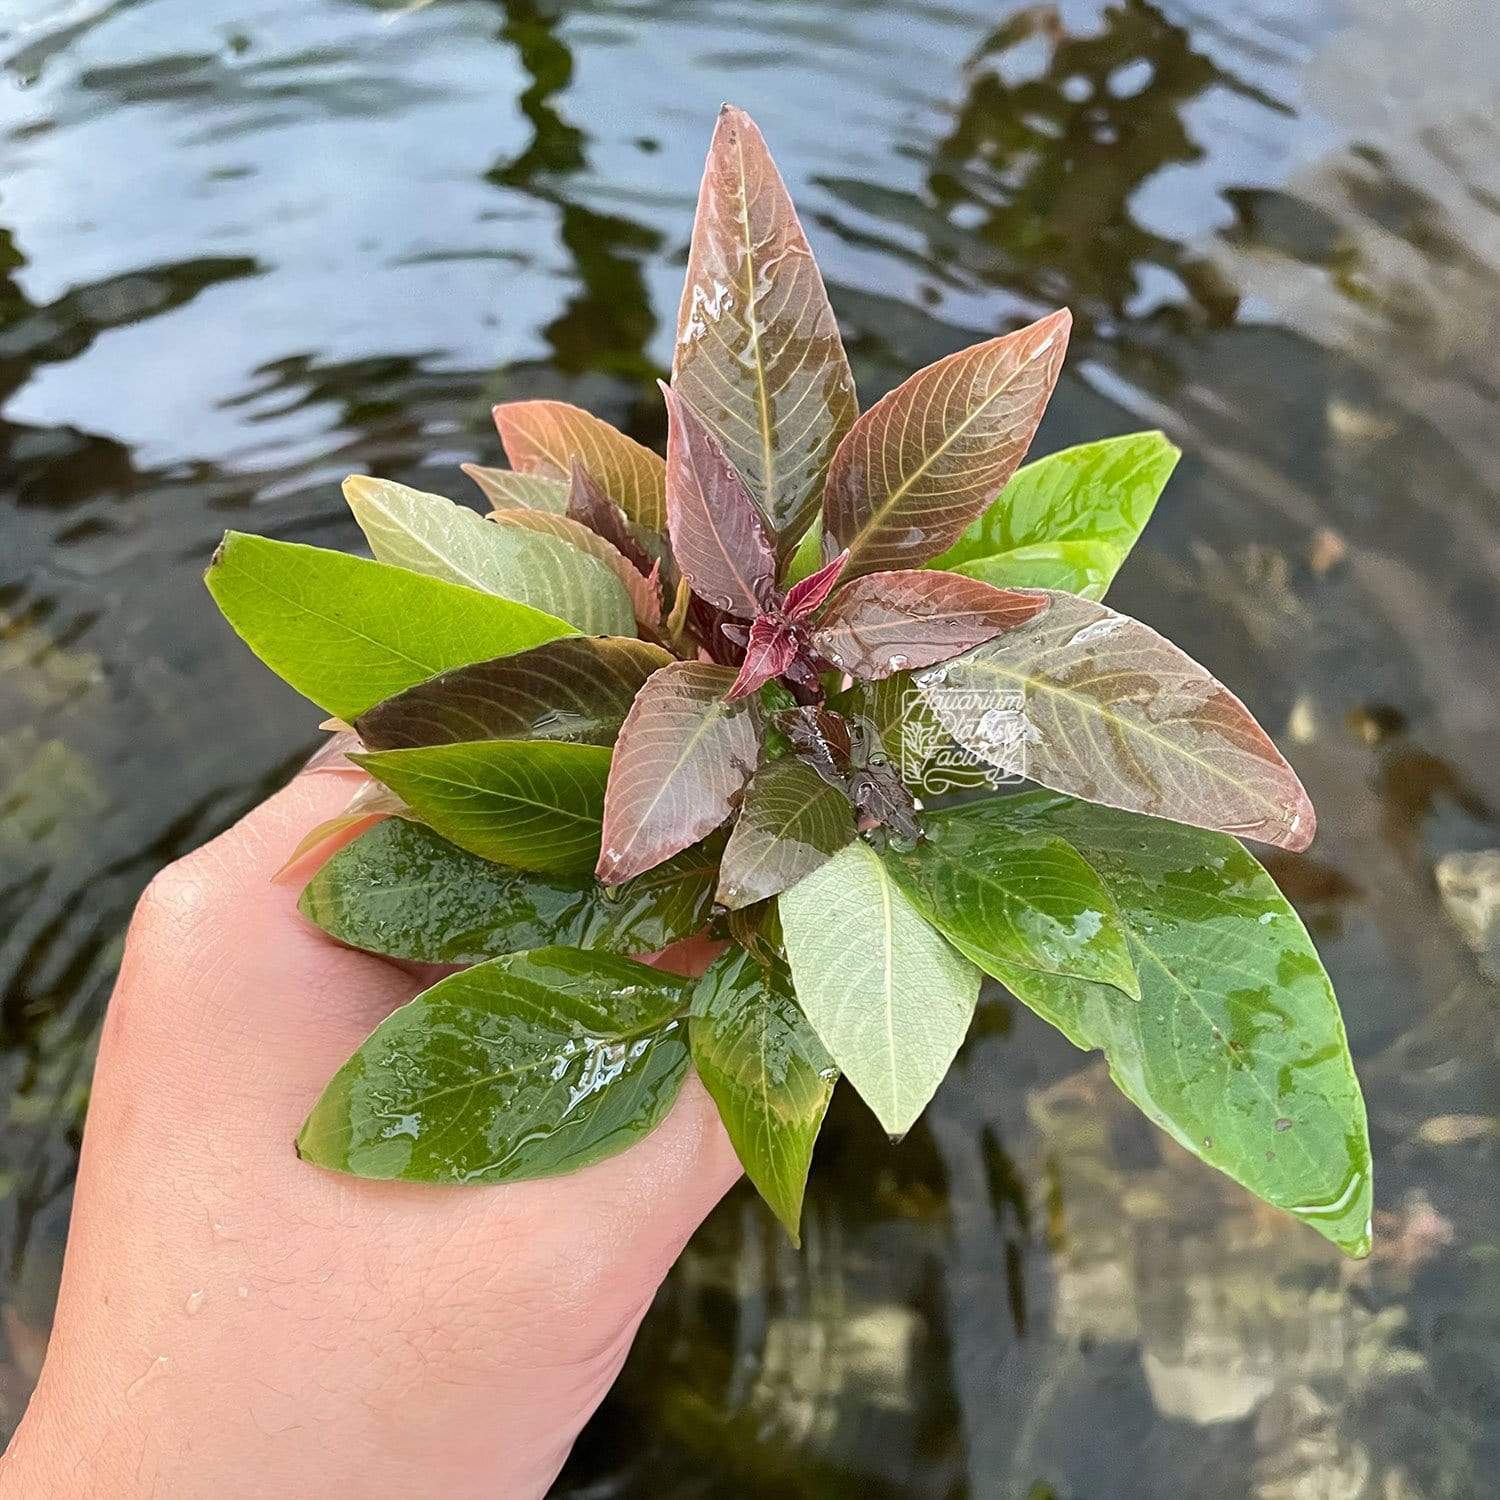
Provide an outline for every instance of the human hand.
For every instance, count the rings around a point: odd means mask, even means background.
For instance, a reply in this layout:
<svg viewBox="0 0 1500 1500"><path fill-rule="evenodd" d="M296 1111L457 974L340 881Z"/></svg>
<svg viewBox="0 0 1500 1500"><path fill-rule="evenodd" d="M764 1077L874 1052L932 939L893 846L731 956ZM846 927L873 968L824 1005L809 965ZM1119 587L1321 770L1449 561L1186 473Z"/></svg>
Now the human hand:
<svg viewBox="0 0 1500 1500"><path fill-rule="evenodd" d="M544 1495L581 1427L614 1380L655 1290L691 1233L740 1172L711 1102L691 1075L666 1123L624 1154L565 1178L477 1189L352 1180L300 1162L291 1142L327 1080L381 1018L425 987L405 966L339 947L297 915L294 890L269 879L304 832L345 805L353 772L304 774L218 839L160 874L138 907L101 1039L57 1313L45 1368L21 1428L0 1465L0 1489L18 1497L292 1497L336 1490L342 1500L403 1494L520 1499Z"/></svg>

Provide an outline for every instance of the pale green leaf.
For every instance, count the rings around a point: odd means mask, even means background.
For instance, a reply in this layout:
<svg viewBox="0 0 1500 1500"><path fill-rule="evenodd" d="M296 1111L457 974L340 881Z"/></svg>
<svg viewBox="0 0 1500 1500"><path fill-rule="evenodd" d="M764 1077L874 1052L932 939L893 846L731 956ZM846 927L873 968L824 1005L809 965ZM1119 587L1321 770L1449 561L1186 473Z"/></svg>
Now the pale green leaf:
<svg viewBox="0 0 1500 1500"><path fill-rule="evenodd" d="M608 565L557 538L527 529L490 525L480 513L447 499L383 480L354 476L345 481L344 494L377 560L530 605L565 620L587 634L636 635L635 613L627 591Z"/></svg>
<svg viewBox="0 0 1500 1500"><path fill-rule="evenodd" d="M892 1136L904 1135L924 1109L946 1073L973 1016L981 974L925 921L866 842L856 839L778 899L786 950L800 1007L836 1063Z"/></svg>

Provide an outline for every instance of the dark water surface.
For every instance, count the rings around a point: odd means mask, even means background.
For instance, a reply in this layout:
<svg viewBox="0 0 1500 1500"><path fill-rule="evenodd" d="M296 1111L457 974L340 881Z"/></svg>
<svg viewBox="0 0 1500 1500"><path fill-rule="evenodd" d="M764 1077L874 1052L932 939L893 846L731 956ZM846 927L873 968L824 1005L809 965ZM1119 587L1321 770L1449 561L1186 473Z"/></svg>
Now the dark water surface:
<svg viewBox="0 0 1500 1500"><path fill-rule="evenodd" d="M215 618L198 575L226 526L342 547L355 541L336 482L359 469L461 496L460 460L498 461L487 406L503 396L566 396L660 441L659 399L701 157L721 98L757 115L805 212L867 403L910 368L1066 301L1078 317L1072 361L1037 448L1161 424L1189 453L1111 599L1177 638L1239 690L1292 754L1322 814L1313 854L1270 861L1318 937L1341 995L1369 1100L1377 1164L1377 1252L1357 1267L1192 1161L1138 1119L1088 1058L1018 1008L992 1002L922 1124L898 1151L845 1090L824 1132L799 1256L747 1191L733 1195L692 1244L558 1490L565 1497L1027 1497L1396 1500L1500 1494L1500 851L1500 718L1500 59L1492 0L1094 0L1024 6L993 0L602 0L590 5L454 0L405 9L349 0L8 0L0 9L0 1365L0 1429L19 1418L46 1339L96 1031L130 906L153 870L224 826L307 753L318 716L262 669Z"/></svg>

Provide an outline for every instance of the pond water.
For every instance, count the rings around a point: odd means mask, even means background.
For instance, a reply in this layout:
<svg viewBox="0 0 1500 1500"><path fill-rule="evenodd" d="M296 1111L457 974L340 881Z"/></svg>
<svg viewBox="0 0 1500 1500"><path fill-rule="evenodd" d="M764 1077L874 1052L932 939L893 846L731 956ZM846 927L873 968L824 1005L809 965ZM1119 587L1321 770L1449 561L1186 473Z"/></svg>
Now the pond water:
<svg viewBox="0 0 1500 1500"><path fill-rule="evenodd" d="M745 1190L716 1212L665 1287L618 1388L580 1444L556 1493L584 1497L1242 1497L1288 1500L1404 1500L1500 1493L1500 852L1500 536L1500 72L1492 0L1072 0L1056 4L842 0L455 0L386 6L349 0L9 0L0 23L0 1411L4 1433L23 1409L47 1336L95 1036L130 907L152 871L226 825L308 753L318 716L256 664L215 617L198 575L226 526L341 547L355 542L336 481L358 469L461 496L458 462L499 458L487 407L501 397L553 394L594 408L652 443L700 161L721 98L756 114L805 213L867 403L912 367L1066 302L1078 317L1072 359L1036 449L1159 424L1188 454L1111 600L1182 641L1241 693L1292 754L1321 812L1313 853L1269 861L1317 935L1340 993L1368 1097L1378 1171L1375 1255L1356 1266L1191 1160L1134 1116L1092 1059L995 997L919 1129L897 1150L842 1092L815 1164L801 1255Z"/></svg>

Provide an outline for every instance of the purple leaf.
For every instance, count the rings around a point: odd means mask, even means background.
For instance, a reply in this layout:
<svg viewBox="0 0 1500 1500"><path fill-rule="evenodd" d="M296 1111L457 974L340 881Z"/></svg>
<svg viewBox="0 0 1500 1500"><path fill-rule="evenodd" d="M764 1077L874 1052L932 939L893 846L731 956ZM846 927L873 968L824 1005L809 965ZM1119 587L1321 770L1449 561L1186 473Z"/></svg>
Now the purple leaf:
<svg viewBox="0 0 1500 1500"><path fill-rule="evenodd" d="M701 418L669 386L661 385L669 414L667 503L668 527L675 561L694 591L713 607L744 618L754 618L774 593L776 570L774 546L762 518L741 477Z"/></svg>
<svg viewBox="0 0 1500 1500"><path fill-rule="evenodd" d="M699 662L673 662L653 674L637 696L617 741L604 804L602 847L596 873L602 884L615 885L651 868L708 834L728 817L736 799L753 772L759 754L761 727L756 698L730 703L727 698L735 674L727 668Z"/></svg>
<svg viewBox="0 0 1500 1500"><path fill-rule="evenodd" d="M830 458L857 413L853 381L819 271L791 201L757 127L741 110L723 107L705 166L679 316L673 385L695 407L745 479L751 495L777 531L784 553L794 547L813 519Z"/></svg>
<svg viewBox="0 0 1500 1500"><path fill-rule="evenodd" d="M650 550L643 537L578 459L574 458L564 512L568 517L589 529L608 542L643 574L647 574L661 561L659 544L656 551Z"/></svg>
<svg viewBox="0 0 1500 1500"><path fill-rule="evenodd" d="M1179 649L1142 623L1076 595L1045 591L1052 601L1047 610L968 654L915 679L930 708L960 743L984 760L1075 797L1300 850L1310 842L1316 824L1311 803L1294 772L1241 702ZM1014 721L1017 695L1024 695L1018 734L997 735L995 708L1003 706Z"/></svg>
<svg viewBox="0 0 1500 1500"><path fill-rule="evenodd" d="M842 787L852 767L852 736L848 720L833 710L814 705L807 705L785 710L775 716L774 723L790 742L797 754L805 759L831 784Z"/></svg>
<svg viewBox="0 0 1500 1500"><path fill-rule="evenodd" d="M876 680L906 669L919 669L950 658L1025 622L1047 607L1048 596L1040 591L1003 590L969 578L937 571L909 570L864 575L841 588L812 634L818 650L837 668L863 680Z"/></svg>
<svg viewBox="0 0 1500 1500"><path fill-rule="evenodd" d="M784 603L785 612L793 619L804 619L816 611L827 598L841 577L848 560L848 552L842 552L829 563L795 584L788 590Z"/></svg>
<svg viewBox="0 0 1500 1500"><path fill-rule="evenodd" d="M1058 377L1072 322L1066 309L1007 336L964 349L913 375L859 418L839 446L829 470L824 503L825 531L837 547L849 549L848 577L894 567L921 565L950 546L1004 485L1024 457Z"/></svg>
<svg viewBox="0 0 1500 1500"><path fill-rule="evenodd" d="M492 410L507 455L515 471L568 481L574 459L581 461L594 478L631 519L654 533L663 531L665 523L665 469L661 457L582 409L559 401L535 400L503 403Z"/></svg>
<svg viewBox="0 0 1500 1500"><path fill-rule="evenodd" d="M730 701L736 701L756 691L767 682L785 672L798 654L798 644L786 622L764 614L756 618L749 629L744 660L728 696Z"/></svg>

